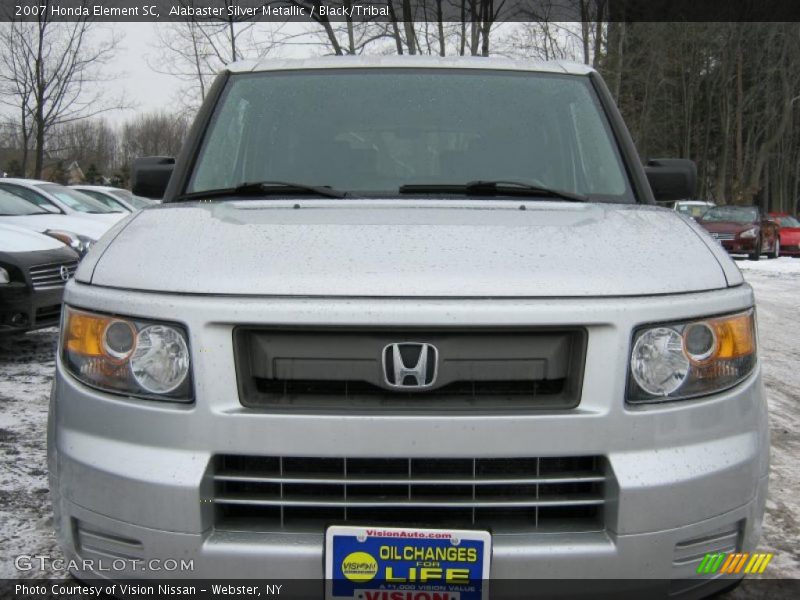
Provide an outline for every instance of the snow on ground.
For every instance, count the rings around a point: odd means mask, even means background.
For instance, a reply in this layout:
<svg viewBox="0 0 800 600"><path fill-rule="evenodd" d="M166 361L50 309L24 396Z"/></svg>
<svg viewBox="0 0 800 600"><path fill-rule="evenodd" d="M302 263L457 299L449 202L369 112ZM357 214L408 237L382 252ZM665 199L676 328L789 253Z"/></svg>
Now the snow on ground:
<svg viewBox="0 0 800 600"><path fill-rule="evenodd" d="M758 261L752 261L737 257L736 260L737 264L742 271L746 273L753 272L764 274L770 274L779 277L790 277L800 275L800 258L784 256L777 259L768 260L763 257Z"/></svg>
<svg viewBox="0 0 800 600"><path fill-rule="evenodd" d="M761 550L776 553L767 573L771 577L800 578L800 469L798 463L800 448L800 259L781 258L755 262L743 260L736 261L756 293L764 377L769 396L772 443L770 489ZM56 557L60 556L52 530L46 470L46 424L50 383L54 367L53 357L57 339L57 330L49 329L16 339L0 338L0 579L20 576L14 571L13 557L22 554L44 554ZM747 599L762 597L763 589L750 586L746 582L728 598ZM25 576L48 577L53 573L37 572Z"/></svg>
<svg viewBox="0 0 800 600"><path fill-rule="evenodd" d="M737 260L737 264L755 291L761 360L770 410L772 452L771 457L770 487L764 526L765 533L761 546L762 551L776 553L768 570L772 576L800 578L800 469L797 462L800 457L800 258L782 257L778 259L757 261Z"/></svg>
<svg viewBox="0 0 800 600"><path fill-rule="evenodd" d="M21 338L0 338L0 579L19 577L14 568L13 557L22 554L46 554L61 556L53 535L46 466L46 426L50 387L54 366L54 358L57 341L57 329L50 329L28 334ZM46 577L48 573L39 573L39 577Z"/></svg>

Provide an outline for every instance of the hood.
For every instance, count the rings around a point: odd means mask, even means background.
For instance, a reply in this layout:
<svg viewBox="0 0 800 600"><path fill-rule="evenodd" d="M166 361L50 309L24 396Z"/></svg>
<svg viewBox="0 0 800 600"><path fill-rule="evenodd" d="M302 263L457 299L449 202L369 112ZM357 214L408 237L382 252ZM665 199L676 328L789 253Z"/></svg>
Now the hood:
<svg viewBox="0 0 800 600"><path fill-rule="evenodd" d="M670 210L653 207L554 202L362 200L261 200L166 205L140 212L124 224L110 245L107 241L83 260L77 280L115 288L205 294L410 297L551 297L643 295L677 293L723 288L740 274L723 250L694 224Z"/></svg>
<svg viewBox="0 0 800 600"><path fill-rule="evenodd" d="M708 231L716 233L737 233L758 226L758 223L745 223L721 221L699 221L700 225Z"/></svg>
<svg viewBox="0 0 800 600"><path fill-rule="evenodd" d="M48 229L68 231L97 240L110 228L111 224L103 223L93 220L68 215L50 214L37 214L24 216L6 216L0 217L0 223L13 225L38 232L42 232Z"/></svg>
<svg viewBox="0 0 800 600"><path fill-rule="evenodd" d="M99 213L83 213L77 212L70 215L76 217L89 219L93 221L106 224L110 226L120 221L131 213L127 212Z"/></svg>
<svg viewBox="0 0 800 600"><path fill-rule="evenodd" d="M51 250L66 247L63 243L53 238L22 227L0 223L0 252L15 253Z"/></svg>

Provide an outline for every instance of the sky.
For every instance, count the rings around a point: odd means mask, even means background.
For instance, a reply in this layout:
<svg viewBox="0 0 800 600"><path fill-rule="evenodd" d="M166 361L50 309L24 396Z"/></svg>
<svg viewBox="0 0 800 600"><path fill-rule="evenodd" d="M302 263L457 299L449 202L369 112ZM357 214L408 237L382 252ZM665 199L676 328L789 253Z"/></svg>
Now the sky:
<svg viewBox="0 0 800 600"><path fill-rule="evenodd" d="M112 125L118 125L138 114L158 110L174 111L185 108L181 91L188 83L173 75L166 74L169 57L160 45L159 28L168 28L168 23L138 22L95 23L93 34L98 39L114 34L121 40L113 58L104 68L104 73L114 75L114 79L103 84L109 90L109 94L117 97L122 91L129 109L112 110L102 114ZM283 56L304 56L319 50L318 46L312 48L308 43L313 41L313 37L293 38L291 43L284 43L276 54ZM290 23L282 26L282 34L297 34L304 30L304 24ZM508 24L495 26L494 32L507 29ZM0 111L7 114L11 109L5 108Z"/></svg>
<svg viewBox="0 0 800 600"><path fill-rule="evenodd" d="M162 109L171 109L175 107L179 91L184 83L175 77L157 72L150 65L157 67L166 60L159 48L156 23L116 23L112 25L117 34L123 36L120 46L113 61L107 67L108 72L121 74L111 85L122 87L135 109L120 111L112 111L106 115L110 122L120 122L139 112L146 112Z"/></svg>

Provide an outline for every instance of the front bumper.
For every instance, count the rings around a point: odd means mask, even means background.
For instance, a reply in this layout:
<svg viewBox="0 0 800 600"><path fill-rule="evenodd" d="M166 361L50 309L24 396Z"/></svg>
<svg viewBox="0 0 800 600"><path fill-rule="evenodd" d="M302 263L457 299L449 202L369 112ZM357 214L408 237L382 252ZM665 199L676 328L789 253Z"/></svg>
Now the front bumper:
<svg viewBox="0 0 800 600"><path fill-rule="evenodd" d="M737 239L733 240L723 240L720 242L725 249L727 251L732 254L749 253L754 252L756 248L757 238L741 239Z"/></svg>
<svg viewBox="0 0 800 600"><path fill-rule="evenodd" d="M63 288L34 291L27 283L13 283L0 286L0 335L14 333L20 333L31 330L54 326L59 324Z"/></svg>
<svg viewBox="0 0 800 600"><path fill-rule="evenodd" d="M492 577L498 579L565 578L676 581L693 576L704 553L727 549L748 552L757 548L767 488L768 426L760 367L740 386L707 399L655 406L627 408L623 400L631 330L656 316L663 321L736 311L753 304L749 287L673 297L579 301L363 301L260 299L182 298L180 308L166 296L117 292L70 284L67 301L77 306L183 322L190 333L196 392L195 404L181 405L123 399L85 388L58 365L48 431L51 484L59 539L68 557L84 559L119 556L193 560L194 570L184 572L92 571L83 575L118 579L146 577L321 579L323 575L323 532L224 530L216 528L210 465L216 454L282 456L425 457L605 456L613 473L615 486L609 493L603 530L578 533L512 533L493 536ZM273 414L245 409L237 400L231 328L240 323L298 323L312 324L401 325L523 323L584 325L589 333L581 405L576 409L521 415Z"/></svg>

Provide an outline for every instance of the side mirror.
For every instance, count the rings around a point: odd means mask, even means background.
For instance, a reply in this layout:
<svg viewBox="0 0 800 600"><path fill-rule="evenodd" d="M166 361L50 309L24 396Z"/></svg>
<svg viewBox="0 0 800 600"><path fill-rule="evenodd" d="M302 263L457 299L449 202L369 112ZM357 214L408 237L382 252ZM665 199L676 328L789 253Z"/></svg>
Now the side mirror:
<svg viewBox="0 0 800 600"><path fill-rule="evenodd" d="M52 204L48 203L42 203L39 207L45 211L52 214L63 214L61 210L56 206Z"/></svg>
<svg viewBox="0 0 800 600"><path fill-rule="evenodd" d="M695 194L697 171L695 163L687 159L651 159L645 166L645 172L656 200L662 202L693 198Z"/></svg>
<svg viewBox="0 0 800 600"><path fill-rule="evenodd" d="M157 157L136 158L133 163L131 175L132 193L135 195L159 199L163 197L175 165L175 157Z"/></svg>

